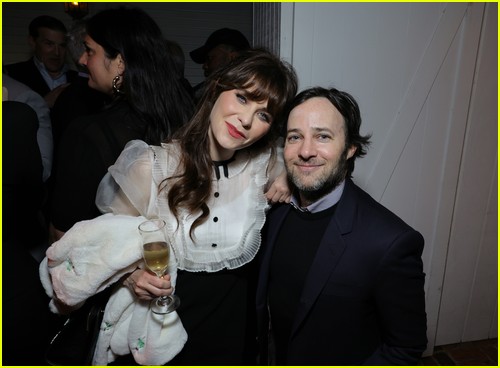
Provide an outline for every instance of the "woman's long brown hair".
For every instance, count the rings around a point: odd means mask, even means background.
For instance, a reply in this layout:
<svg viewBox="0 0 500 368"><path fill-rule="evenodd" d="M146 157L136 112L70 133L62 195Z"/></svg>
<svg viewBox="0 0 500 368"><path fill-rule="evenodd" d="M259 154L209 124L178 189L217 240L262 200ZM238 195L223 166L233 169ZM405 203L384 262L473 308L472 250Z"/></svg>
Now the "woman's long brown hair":
<svg viewBox="0 0 500 368"><path fill-rule="evenodd" d="M273 118L269 132L257 142L244 149L253 152L269 146L272 150L272 158L275 159L274 145L280 133L285 107L297 93L297 78L293 67L264 49L255 49L246 52L228 65L211 76L207 80L204 94L192 119L176 133L173 139L178 141L181 149L180 156L180 166L184 171L164 180L160 186L160 191L170 185L167 196L169 207L179 223L179 209L184 207L190 214L202 210L200 214L191 227L190 234L192 239L194 229L208 219L209 209L206 203L212 193L212 182L213 164L210 156L208 131L210 124L210 115L215 102L222 92L235 89L253 91L245 96L249 99L258 102L268 99L267 110Z"/></svg>

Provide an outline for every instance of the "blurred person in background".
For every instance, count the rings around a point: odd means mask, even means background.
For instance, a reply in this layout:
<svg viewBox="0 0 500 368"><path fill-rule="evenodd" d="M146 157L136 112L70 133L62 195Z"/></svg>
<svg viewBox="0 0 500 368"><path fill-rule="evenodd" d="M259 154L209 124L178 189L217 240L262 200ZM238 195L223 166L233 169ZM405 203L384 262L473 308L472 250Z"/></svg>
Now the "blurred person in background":
<svg viewBox="0 0 500 368"><path fill-rule="evenodd" d="M29 26L29 36L28 40L33 52L33 57L26 61L3 66L8 75L26 85L39 94L44 98L50 108L52 108L60 94L77 76L77 72L70 69L66 62L66 39L67 29L61 21L51 16L45 15L41 15L32 20Z"/></svg>
<svg viewBox="0 0 500 368"><path fill-rule="evenodd" d="M238 30L227 28L223 28L213 32L202 46L190 52L190 56L193 61L198 64L202 64L204 75L206 78L213 74L216 70L220 69L239 56L242 51L250 49L250 44L245 36ZM194 91L195 101L198 101L203 93L205 82L202 82L194 87Z"/></svg>
<svg viewBox="0 0 500 368"><path fill-rule="evenodd" d="M121 8L103 10L86 21L85 50L78 62L87 68L89 75L88 86L109 96L112 101L97 113L79 117L73 121L65 131L58 148L56 174L51 201L50 226L51 241L59 239L76 222L93 218L100 214L95 204L95 196L99 182L130 140L141 139L151 144L159 144L170 136L191 117L194 108L192 99L178 80L160 28L150 16L139 8Z"/></svg>
<svg viewBox="0 0 500 368"><path fill-rule="evenodd" d="M87 68L78 62L85 51L84 40L86 33L86 26L84 20L77 20L73 24L68 33L67 42L67 51L78 71L78 74L74 81L66 88L62 92L54 105L51 112L54 141L54 146L56 153L58 145L63 133L71 121L80 116L91 114L101 110L111 99L110 95L89 87L89 76Z"/></svg>

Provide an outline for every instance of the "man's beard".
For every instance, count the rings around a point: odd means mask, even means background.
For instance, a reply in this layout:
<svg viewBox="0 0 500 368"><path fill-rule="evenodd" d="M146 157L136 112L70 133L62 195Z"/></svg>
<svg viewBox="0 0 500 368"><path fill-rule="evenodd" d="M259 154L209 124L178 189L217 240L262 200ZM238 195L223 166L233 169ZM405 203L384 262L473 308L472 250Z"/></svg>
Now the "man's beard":
<svg viewBox="0 0 500 368"><path fill-rule="evenodd" d="M295 176L288 170L288 180L300 193L301 197L307 200L308 203L313 203L333 191L346 177L348 170L347 157L348 149L346 148L340 156L336 167L329 175L318 178L315 182L309 185L300 183L300 178Z"/></svg>

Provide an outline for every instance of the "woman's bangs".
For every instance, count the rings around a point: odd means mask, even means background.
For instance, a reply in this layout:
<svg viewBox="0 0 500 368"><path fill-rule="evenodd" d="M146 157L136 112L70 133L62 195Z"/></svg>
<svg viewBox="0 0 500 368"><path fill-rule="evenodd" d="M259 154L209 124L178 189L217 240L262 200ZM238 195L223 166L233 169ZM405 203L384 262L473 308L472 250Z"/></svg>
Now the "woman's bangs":
<svg viewBox="0 0 500 368"><path fill-rule="evenodd" d="M283 82L280 78L273 74L273 68L257 68L249 67L247 68L240 68L229 73L219 80L218 86L225 90L237 89L246 91L246 97L254 101L259 102L267 100L267 111L276 119L277 113L282 110L284 101L282 96L286 96L286 90L283 90Z"/></svg>
<svg viewBox="0 0 500 368"><path fill-rule="evenodd" d="M263 77L255 76L245 85L243 87L248 93L247 97L254 101L258 102L267 100L267 110L275 119L277 111L281 110L280 101L279 96L283 93L279 89L278 85L273 79L268 76Z"/></svg>

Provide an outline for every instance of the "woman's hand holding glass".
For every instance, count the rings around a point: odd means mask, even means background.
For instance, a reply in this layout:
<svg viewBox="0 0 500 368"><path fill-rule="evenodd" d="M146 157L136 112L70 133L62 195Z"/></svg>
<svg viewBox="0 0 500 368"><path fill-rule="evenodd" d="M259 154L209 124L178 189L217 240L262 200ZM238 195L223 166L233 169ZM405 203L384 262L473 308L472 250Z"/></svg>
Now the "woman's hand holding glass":
<svg viewBox="0 0 500 368"><path fill-rule="evenodd" d="M144 222L139 225L139 231L142 237L143 249L143 258L148 269L156 274L157 280L149 280L151 286L155 288L155 285L160 288L166 287L171 288L170 279L165 279L170 259L172 253L165 234L165 222L160 219L153 219ZM181 302L177 296L171 294L167 296L163 295L153 301L151 308L154 313L161 314L166 314L175 311ZM144 287L139 282L141 278L147 281L147 276L144 272L137 280L136 286L140 289ZM131 277L129 282L134 280L134 277ZM139 277L139 272L135 274ZM150 286L149 293L152 290ZM154 292L152 294L157 295Z"/></svg>
<svg viewBox="0 0 500 368"><path fill-rule="evenodd" d="M125 284L129 289L133 291L139 300L149 301L159 296L167 296L173 294L173 289L169 273L162 278L159 278L149 270L137 269L125 279Z"/></svg>

